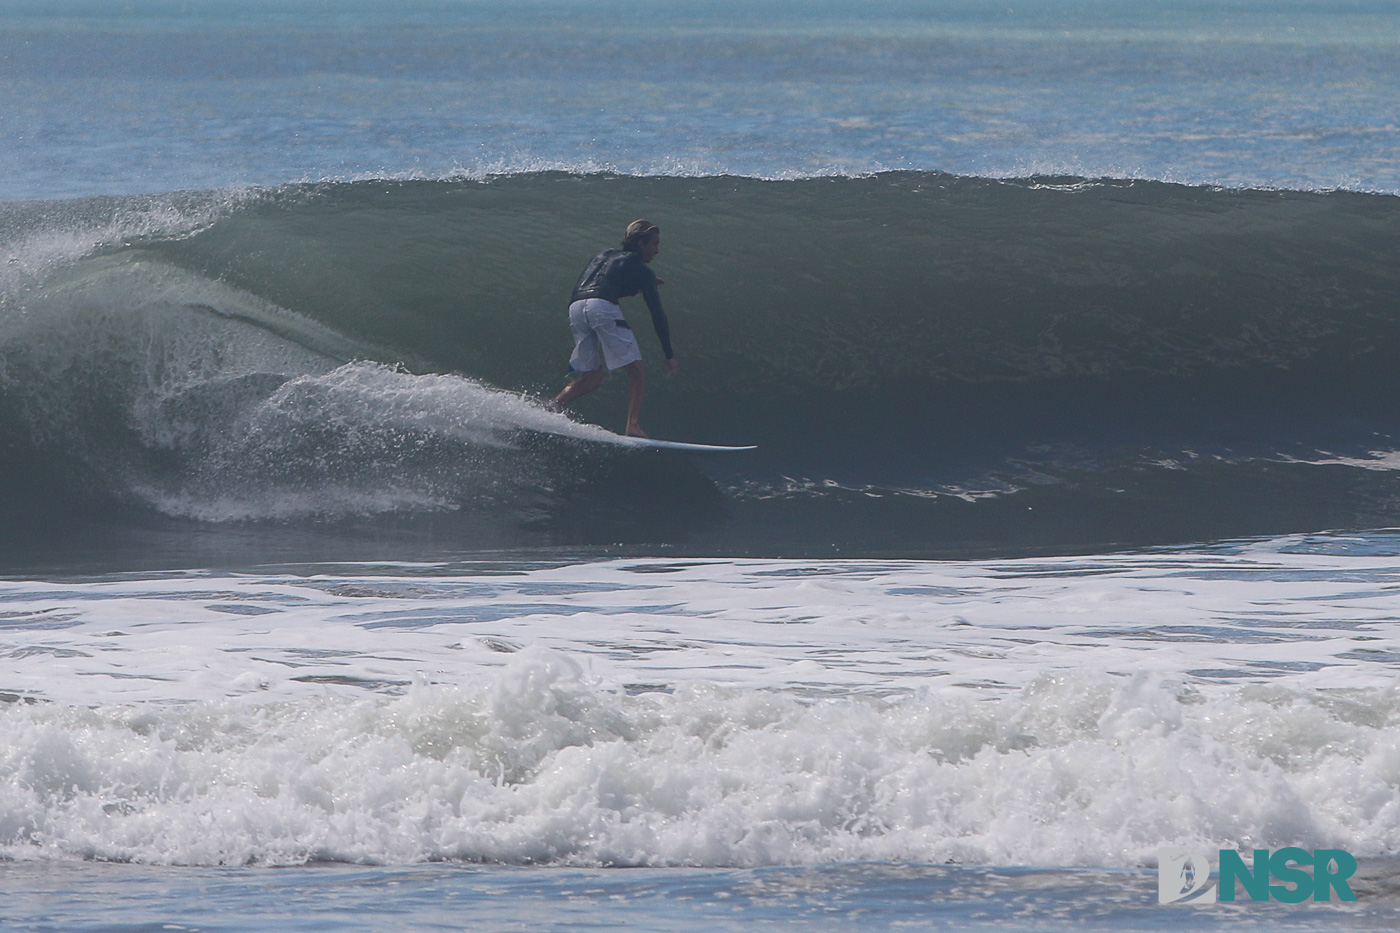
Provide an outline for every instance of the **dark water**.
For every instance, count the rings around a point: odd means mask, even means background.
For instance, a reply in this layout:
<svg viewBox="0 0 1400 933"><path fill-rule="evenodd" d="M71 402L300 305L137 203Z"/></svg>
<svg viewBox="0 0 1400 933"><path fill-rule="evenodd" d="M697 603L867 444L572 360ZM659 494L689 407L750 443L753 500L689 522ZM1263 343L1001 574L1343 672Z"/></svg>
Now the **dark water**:
<svg viewBox="0 0 1400 933"><path fill-rule="evenodd" d="M1035 178L1012 181L907 173L781 181L540 173L467 181L379 181L293 186L248 193L8 204L0 217L9 254L0 321L5 515L17 527L121 536L277 540L419 541L429 550L654 545L727 554L1013 553L1073 550L1395 524L1400 518L1389 455L1396 448L1400 201L1390 195L1187 187L1160 182ZM645 424L656 437L760 446L755 453L706 459L631 453L560 436L531 402L558 390L569 348L563 310L577 270L637 215L664 227L660 273L683 373L668 381L654 368ZM624 404L620 377L578 406L577 418L619 429ZM653 364L661 356L640 307L629 308Z"/></svg>

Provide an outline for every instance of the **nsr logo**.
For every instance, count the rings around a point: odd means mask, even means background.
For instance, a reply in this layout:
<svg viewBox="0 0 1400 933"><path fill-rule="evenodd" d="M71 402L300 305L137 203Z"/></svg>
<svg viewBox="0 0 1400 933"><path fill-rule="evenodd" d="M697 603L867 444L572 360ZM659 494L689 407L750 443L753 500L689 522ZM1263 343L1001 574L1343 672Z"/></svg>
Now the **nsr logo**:
<svg viewBox="0 0 1400 933"><path fill-rule="evenodd" d="M1265 901L1271 898L1286 903L1299 903L1311 897L1315 901L1331 901L1334 889L1340 901L1357 900L1347 881L1357 870L1356 858L1341 849L1319 849L1311 853L1301 848L1287 847L1270 853L1268 849L1255 849L1252 871L1245 863L1239 852L1225 848L1218 852L1219 901L1234 901L1237 879L1252 901ZM1206 854L1181 848L1158 849L1159 903L1165 904L1179 903L1210 904L1217 902L1217 890L1210 886L1210 865ZM1313 866L1310 874L1304 866ZM1270 884L1271 877L1280 883Z"/></svg>

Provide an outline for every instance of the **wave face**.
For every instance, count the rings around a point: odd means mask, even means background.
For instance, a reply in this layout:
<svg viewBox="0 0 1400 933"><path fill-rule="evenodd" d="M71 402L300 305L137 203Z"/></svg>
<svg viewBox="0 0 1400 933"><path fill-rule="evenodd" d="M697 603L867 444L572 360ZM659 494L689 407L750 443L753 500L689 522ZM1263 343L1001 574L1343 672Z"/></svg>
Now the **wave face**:
<svg viewBox="0 0 1400 933"><path fill-rule="evenodd" d="M663 542L735 553L1071 549L1394 524L1400 519L1391 473L1396 466L1400 200L1384 195L1186 187L1160 182L1040 178L1006 181L912 173L774 181L540 173L457 181L361 181L249 192L3 205L0 226L8 261L0 283L0 413L8 440L3 465L10 520L48 524L56 514L115 522L326 523L381 518L426 522L457 547ZM539 407L562 384L569 347L564 307L578 269L638 215L666 230L657 260L683 373L673 381L653 376L644 423L656 437L761 446L755 454L706 460L636 454L594 443L596 431ZM621 427L623 379L615 378L576 409L579 421ZM652 362L661 355L636 299L629 310Z"/></svg>

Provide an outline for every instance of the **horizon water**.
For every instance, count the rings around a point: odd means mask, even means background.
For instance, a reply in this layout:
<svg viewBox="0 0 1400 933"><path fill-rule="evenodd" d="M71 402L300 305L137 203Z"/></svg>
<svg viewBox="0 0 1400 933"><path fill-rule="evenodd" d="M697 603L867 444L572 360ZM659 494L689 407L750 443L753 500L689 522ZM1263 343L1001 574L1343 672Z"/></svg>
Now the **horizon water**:
<svg viewBox="0 0 1400 933"><path fill-rule="evenodd" d="M1400 923L1400 538L1395 251L1400 247L1400 12L1373 0L1116 0L614 3L609 0L137 0L0 2L0 482L0 928L19 931L644 929L1387 930ZM566 417L543 411L569 356L563 299L582 264L637 215L665 228L660 272L682 373L652 380L645 423L657 437L760 445L752 454L704 458L630 452L608 444L624 402L618 378ZM1157 849L1344 849L1359 858L1355 903L1159 905Z"/></svg>

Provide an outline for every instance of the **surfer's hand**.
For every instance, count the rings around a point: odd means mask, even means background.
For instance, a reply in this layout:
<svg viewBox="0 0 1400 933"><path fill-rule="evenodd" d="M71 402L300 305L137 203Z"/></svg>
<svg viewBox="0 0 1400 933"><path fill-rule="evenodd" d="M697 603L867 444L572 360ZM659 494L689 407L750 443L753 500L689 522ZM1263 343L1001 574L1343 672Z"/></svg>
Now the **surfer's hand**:
<svg viewBox="0 0 1400 933"><path fill-rule="evenodd" d="M670 376L675 376L679 368L677 360L674 357L666 359L665 363L667 374Z"/></svg>
<svg viewBox="0 0 1400 933"><path fill-rule="evenodd" d="M665 280L663 279L658 278L657 280L656 278L656 285L661 286L665 284Z"/></svg>

